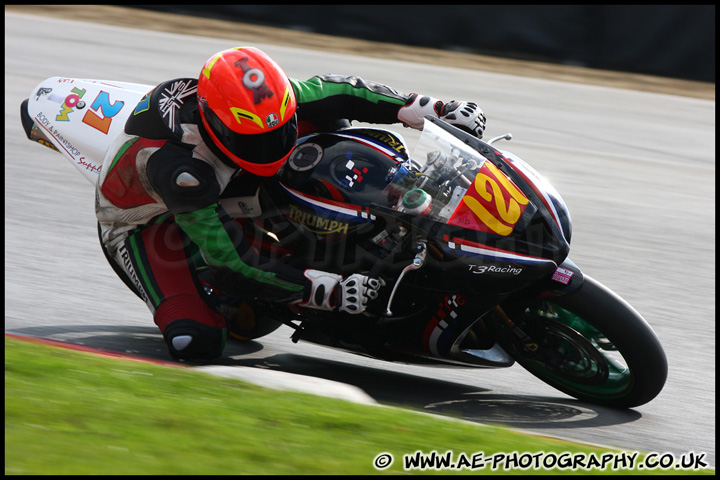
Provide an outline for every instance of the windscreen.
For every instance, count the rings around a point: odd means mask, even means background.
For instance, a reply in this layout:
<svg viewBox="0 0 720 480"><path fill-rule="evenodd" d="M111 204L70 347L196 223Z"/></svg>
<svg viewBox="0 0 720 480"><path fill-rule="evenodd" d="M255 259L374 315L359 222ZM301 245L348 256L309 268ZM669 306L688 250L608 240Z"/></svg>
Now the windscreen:
<svg viewBox="0 0 720 480"><path fill-rule="evenodd" d="M384 192L390 207L398 211L426 216L438 222L505 236L510 234L522 215L529 201L519 188L493 164L475 150L467 146L450 133L431 123L426 121L421 137L409 160L391 169L388 176L388 184Z"/></svg>

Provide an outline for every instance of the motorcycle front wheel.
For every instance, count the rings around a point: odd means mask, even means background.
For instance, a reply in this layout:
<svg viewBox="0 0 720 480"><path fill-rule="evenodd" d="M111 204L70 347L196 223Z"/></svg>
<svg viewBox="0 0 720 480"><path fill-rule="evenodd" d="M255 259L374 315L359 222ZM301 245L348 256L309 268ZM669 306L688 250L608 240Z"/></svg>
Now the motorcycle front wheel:
<svg viewBox="0 0 720 480"><path fill-rule="evenodd" d="M666 355L654 331L640 315L620 297L603 285L590 277L585 276L585 281L579 289L566 295L539 300L523 305L502 305L490 313L491 324L499 342L516 361L534 375L555 388L580 400L617 408L631 408L647 403L659 394L666 381L668 369Z"/></svg>

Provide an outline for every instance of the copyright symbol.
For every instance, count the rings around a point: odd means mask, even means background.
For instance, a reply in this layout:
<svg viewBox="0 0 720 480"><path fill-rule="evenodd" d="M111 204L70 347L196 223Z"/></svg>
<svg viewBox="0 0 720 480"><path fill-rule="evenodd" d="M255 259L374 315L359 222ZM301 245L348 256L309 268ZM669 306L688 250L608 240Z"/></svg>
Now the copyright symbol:
<svg viewBox="0 0 720 480"><path fill-rule="evenodd" d="M393 463L393 458L391 454L387 453L381 453L375 457L373 464L376 469L382 470L387 468Z"/></svg>

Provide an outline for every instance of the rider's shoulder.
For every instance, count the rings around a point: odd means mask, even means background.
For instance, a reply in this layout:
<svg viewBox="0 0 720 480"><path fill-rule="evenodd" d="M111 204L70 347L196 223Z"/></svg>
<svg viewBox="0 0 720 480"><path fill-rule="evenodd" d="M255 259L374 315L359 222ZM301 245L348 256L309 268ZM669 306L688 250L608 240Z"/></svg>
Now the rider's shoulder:
<svg viewBox="0 0 720 480"><path fill-rule="evenodd" d="M160 83L143 97L136 106L125 126L125 132L130 135L135 135L147 138L165 139L182 137L183 131L182 125L195 122L195 112L197 108L197 78L177 78Z"/></svg>

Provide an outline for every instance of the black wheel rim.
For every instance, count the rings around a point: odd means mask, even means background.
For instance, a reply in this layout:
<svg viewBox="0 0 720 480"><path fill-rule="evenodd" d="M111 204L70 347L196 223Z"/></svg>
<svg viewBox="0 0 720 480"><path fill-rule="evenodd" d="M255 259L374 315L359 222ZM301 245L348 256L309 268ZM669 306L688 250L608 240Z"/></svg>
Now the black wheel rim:
<svg viewBox="0 0 720 480"><path fill-rule="evenodd" d="M521 339L519 335L505 328L501 329L501 334L509 344L517 361L537 376L576 394L598 398L620 398L630 393L634 384L634 376L626 361L612 341L585 319L557 305L547 302L513 316L513 323L530 338ZM502 323L500 319L495 320Z"/></svg>

